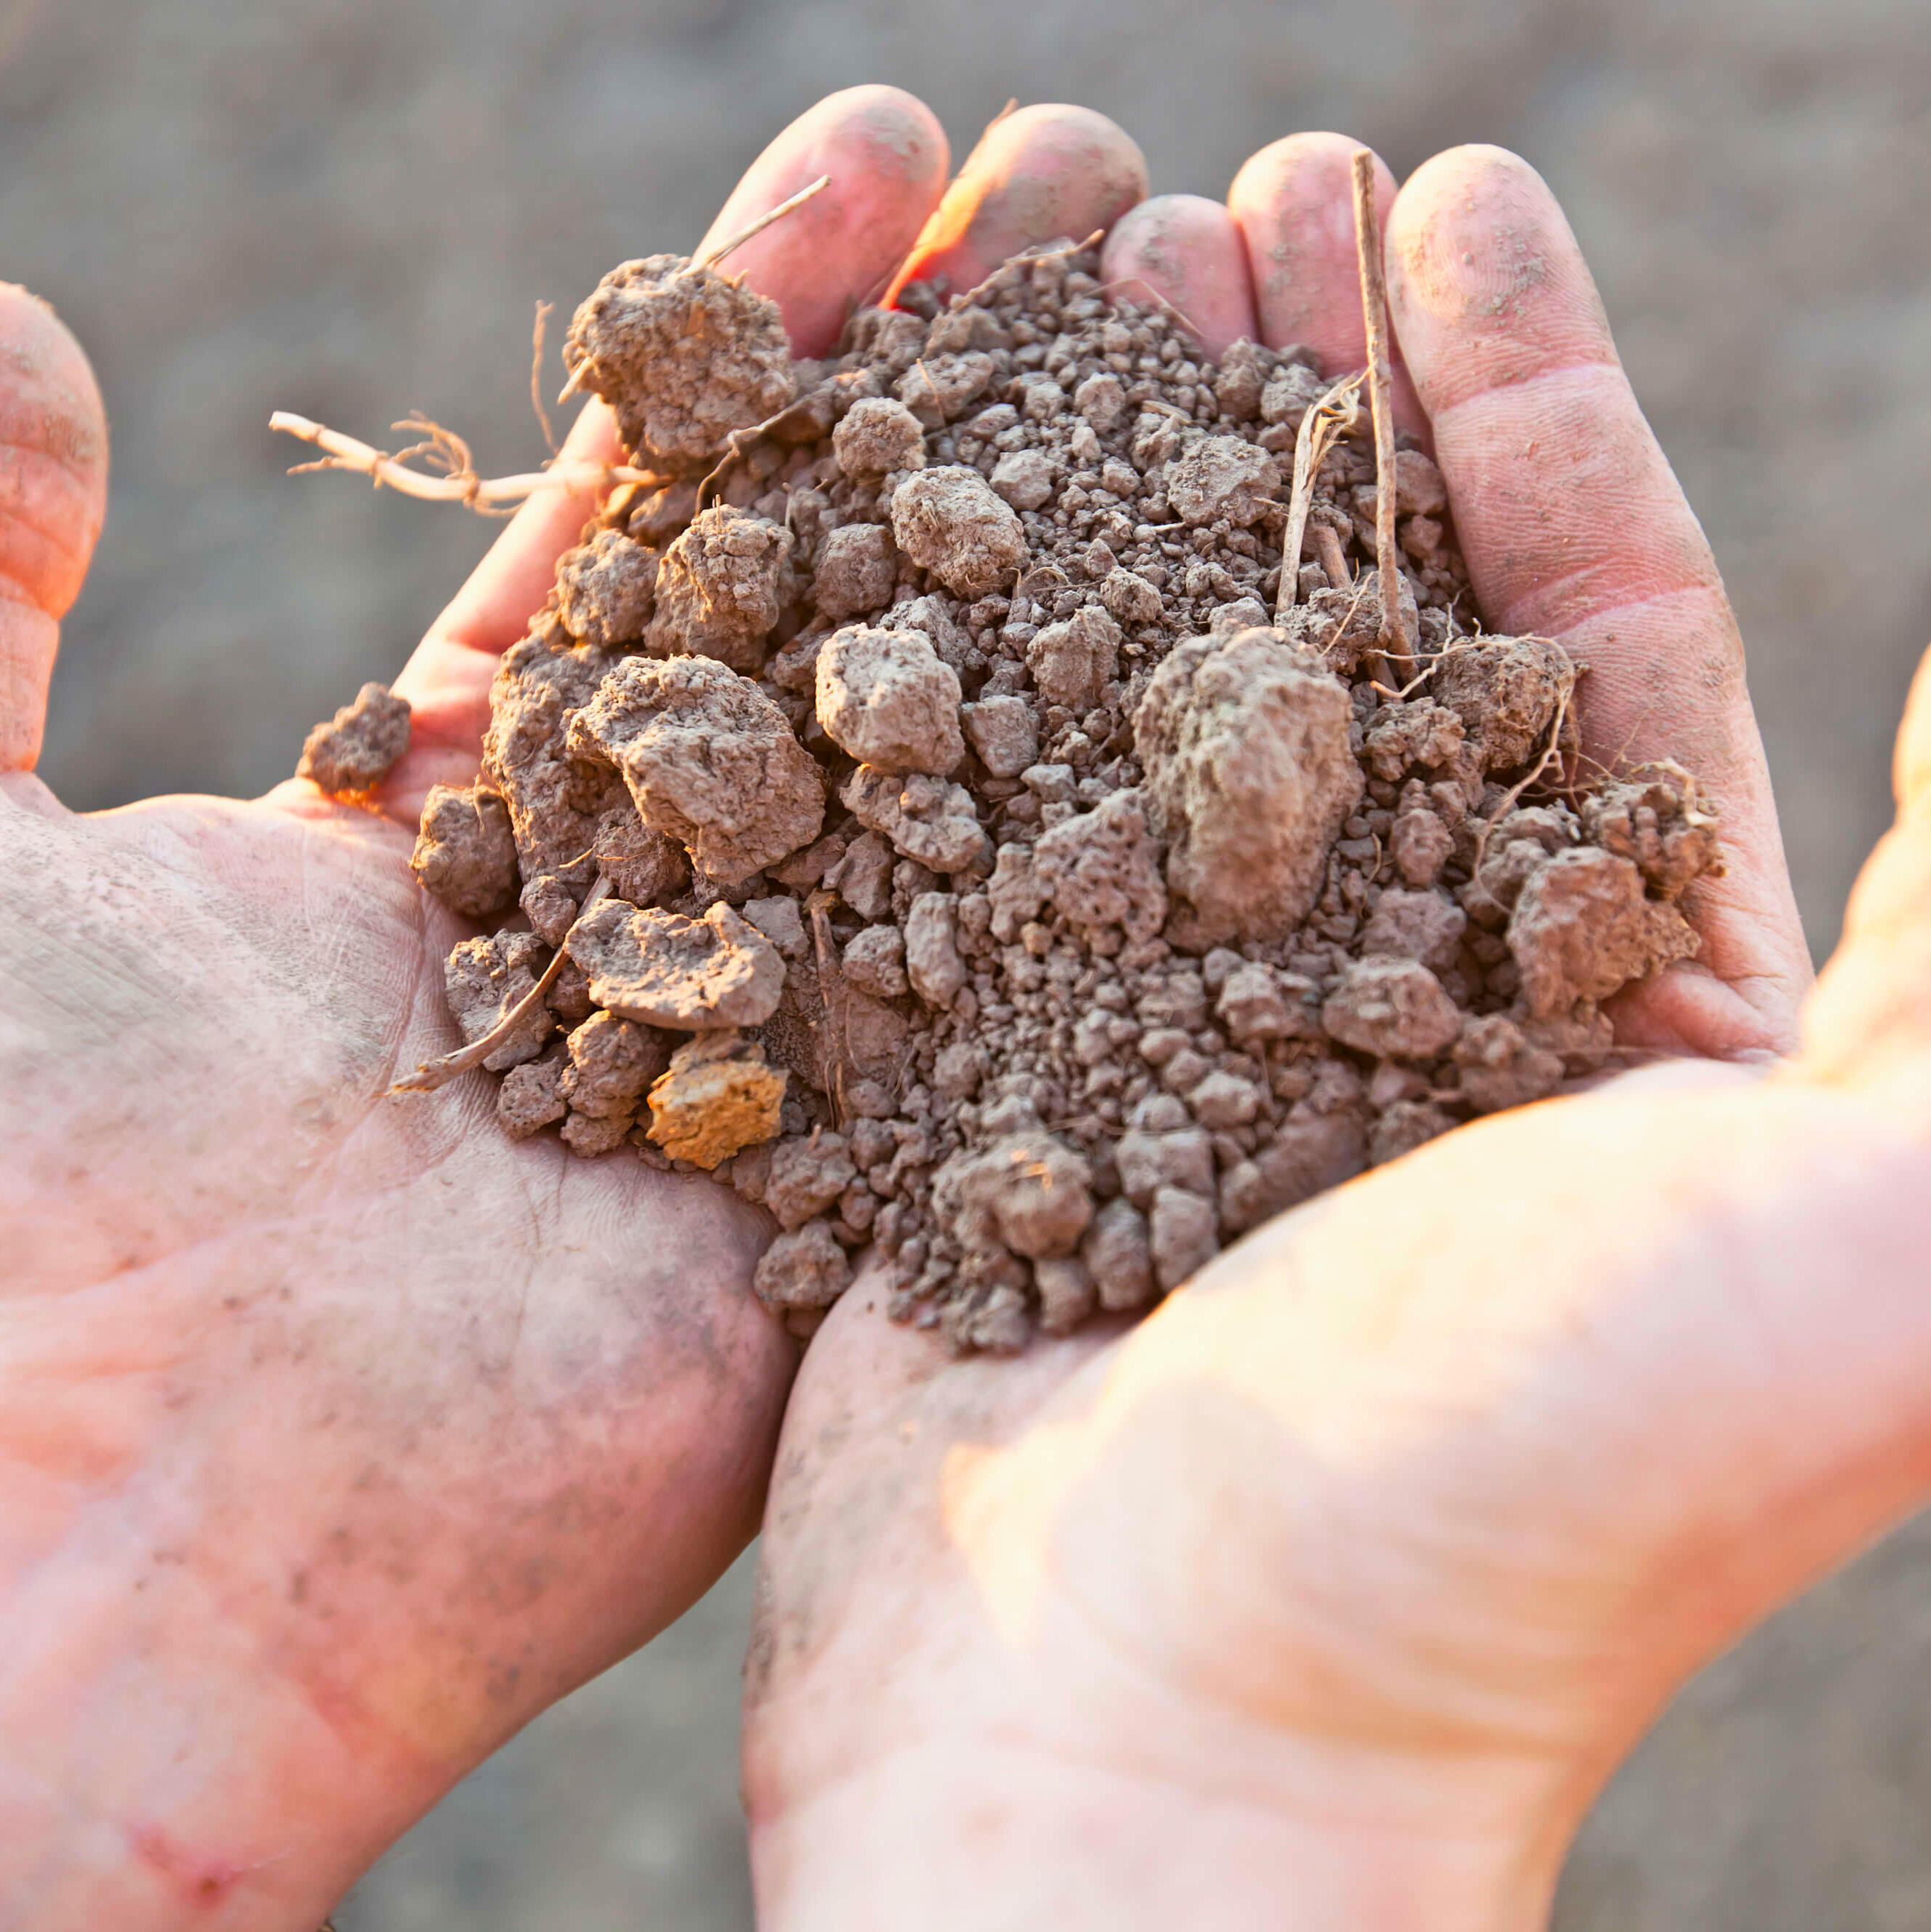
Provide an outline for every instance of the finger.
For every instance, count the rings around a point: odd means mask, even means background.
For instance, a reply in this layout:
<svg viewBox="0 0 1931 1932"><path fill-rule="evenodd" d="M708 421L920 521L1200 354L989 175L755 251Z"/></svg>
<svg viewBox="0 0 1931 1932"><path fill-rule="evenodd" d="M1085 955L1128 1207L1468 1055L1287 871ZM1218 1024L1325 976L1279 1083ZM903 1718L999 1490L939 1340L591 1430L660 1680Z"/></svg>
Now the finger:
<svg viewBox="0 0 1931 1932"><path fill-rule="evenodd" d="M1894 761L1894 788L1900 817L1908 817L1931 804L1931 652L1920 662L1913 681L1896 746Z"/></svg>
<svg viewBox="0 0 1931 1932"><path fill-rule="evenodd" d="M949 163L944 134L929 108L897 88L865 86L828 97L786 129L754 162L701 245L713 246L824 173L830 184L809 202L732 253L725 267L780 304L797 352L815 355L833 344L847 311L880 286L938 201ZM412 824L432 783L467 784L476 770L496 658L521 637L548 594L558 555L576 543L596 507L595 490L542 491L525 503L456 597L437 620L394 686L413 706L412 744L378 794L386 812ZM582 410L565 444L565 457L593 464L621 460L614 420L605 404L593 400Z"/></svg>
<svg viewBox="0 0 1931 1932"><path fill-rule="evenodd" d="M1111 229L1102 252L1101 274L1108 292L1118 298L1168 306L1177 314L1209 358L1218 358L1236 340L1257 338L1257 323L1243 237L1227 206L1203 196L1175 194L1155 197L1130 209Z"/></svg>
<svg viewBox="0 0 1931 1932"><path fill-rule="evenodd" d="M882 289L941 197L950 166L949 144L938 119L923 103L897 88L870 84L833 94L790 125L758 157L699 244L700 256L824 174L830 187L733 252L723 267L779 303L797 354L821 356L835 347L849 310Z"/></svg>
<svg viewBox="0 0 1931 1932"><path fill-rule="evenodd" d="M970 290L1002 262L1028 247L1062 237L1078 240L1110 227L1146 195L1147 170L1139 148L1113 122L1091 110L1064 104L1040 104L1016 110L993 123L969 157L899 270L885 298L890 303L908 282L920 280L951 293Z"/></svg>
<svg viewBox="0 0 1931 1932"><path fill-rule="evenodd" d="M1352 160L1362 144L1335 133L1307 132L1287 136L1257 152L1242 168L1229 190L1228 207L1245 239L1261 338L1270 347L1302 345L1316 353L1323 374L1338 377L1366 366L1367 347L1353 202ZM1425 419L1398 352L1392 360L1395 412L1398 426L1419 434L1425 431ZM1383 235L1396 191L1392 175L1377 157L1375 173L1377 213Z"/></svg>
<svg viewBox="0 0 1931 1932"><path fill-rule="evenodd" d="M41 749L49 682L58 649L60 620L77 596L104 518L108 464L107 428L98 387L84 352L47 304L23 288L0 283L0 774L32 770Z"/></svg>
<svg viewBox="0 0 1931 1932"><path fill-rule="evenodd" d="M1728 877L1696 888L1703 975L1669 974L1644 989L1626 1016L1639 1040L1727 1052L1786 1048L1809 970L1785 864L1761 742L1744 683L1742 643L1708 544L1635 399L1615 352L1601 302L1569 225L1546 187L1527 164L1497 148L1468 146L1432 160L1401 191L1389 225L1388 259L1392 319L1432 429L1476 595L1492 629L1555 637L1589 668L1581 722L1586 753L1607 767L1671 758L1689 766L1723 808ZM1698 1038L1725 986L1746 1003L1715 1040Z"/></svg>
<svg viewBox="0 0 1931 1932"><path fill-rule="evenodd" d="M1922 1058L1931 1045L1931 653L1926 654L1915 676L1897 742L1894 763L1898 820L1861 870L1847 908L1841 942L1804 1010L1805 1065L1817 1076L1833 1080L1891 1079L1923 1090Z"/></svg>

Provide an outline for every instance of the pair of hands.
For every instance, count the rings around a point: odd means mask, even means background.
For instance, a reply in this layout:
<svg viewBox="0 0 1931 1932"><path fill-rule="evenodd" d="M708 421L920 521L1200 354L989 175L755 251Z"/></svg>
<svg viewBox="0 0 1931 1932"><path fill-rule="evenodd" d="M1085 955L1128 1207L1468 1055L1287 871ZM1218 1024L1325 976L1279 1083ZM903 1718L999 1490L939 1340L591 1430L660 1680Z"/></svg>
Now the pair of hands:
<svg viewBox="0 0 1931 1932"><path fill-rule="evenodd" d="M798 1359L746 1291L763 1228L723 1189L496 1132L485 1082L388 1101L390 1078L446 1045L440 963L461 929L416 887L406 862L423 794L474 773L494 658L520 634L587 506L551 493L523 509L397 680L416 727L374 815L290 782L254 802L174 798L76 818L32 776L56 640L102 519L106 431L84 358L31 297L0 292L0 1926L309 1928L393 1836L524 1722L678 1616L764 1521L758 1623L747 1676L745 1780L761 1916L771 1925L1535 1925L1591 1797L1686 1674L1931 1490L1931 1306L1920 1287L1931 1144L1931 703L1923 684L1899 752L1899 820L1860 882L1840 956L1800 1018L1808 975L1731 617L1707 546L1629 393L1575 240L1539 179L1512 156L1470 148L1380 186L1403 410L1431 437L1491 628L1553 634L1591 666L1582 724L1596 757L1678 756L1723 801L1730 872L1697 902L1703 956L1621 1002L1620 1037L1672 1058L1595 1094L1470 1126L1257 1232L1137 1328L1038 1343L1018 1362L956 1361L888 1322L863 1280ZM812 353L901 265L961 286L1031 242L1107 228L1106 274L1173 302L1215 351L1243 333L1309 344L1332 369L1362 358L1346 140L1296 135L1250 160L1224 205L1146 194L1138 151L1098 116L1041 107L997 123L948 189L946 141L928 110L895 90L863 87L822 102L766 150L717 219L721 236L822 172L833 185L733 258ZM593 404L572 432L573 454L614 454L608 416Z"/></svg>

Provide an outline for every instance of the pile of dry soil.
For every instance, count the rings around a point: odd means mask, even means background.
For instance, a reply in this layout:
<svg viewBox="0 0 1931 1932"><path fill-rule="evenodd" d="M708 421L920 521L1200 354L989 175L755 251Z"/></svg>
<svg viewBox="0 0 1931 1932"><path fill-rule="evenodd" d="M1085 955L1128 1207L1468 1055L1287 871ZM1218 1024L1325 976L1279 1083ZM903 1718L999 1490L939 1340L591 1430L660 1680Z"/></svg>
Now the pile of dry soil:
<svg viewBox="0 0 1931 1932"><path fill-rule="evenodd" d="M1326 387L1308 353L1239 344L1208 364L1176 320L1107 295L1091 256L1065 247L1014 260L970 294L857 314L835 362L794 362L775 306L714 271L662 256L617 268L578 310L565 354L581 385L611 403L635 460L667 480L620 490L559 566L553 595L498 670L479 782L430 796L414 862L428 889L495 932L459 944L446 966L450 1010L471 1042L500 1027L556 964L545 993L489 1054L503 1129L519 1138L555 1129L574 1153L712 1172L778 1221L756 1291L800 1334L815 1328L869 1246L890 1259L894 1314L990 1351L1157 1299L1266 1217L1476 1116L1537 1099L1602 1066L1611 1048L1602 1000L1698 946L1677 896L1719 861L1711 813L1672 770L1583 785L1566 748L1578 668L1549 640L1477 634L1440 473L1419 448L1401 450L1395 482L1411 660L1384 657L1373 560L1377 487L1368 418L1326 458L1287 599L1279 573L1296 430Z"/></svg>

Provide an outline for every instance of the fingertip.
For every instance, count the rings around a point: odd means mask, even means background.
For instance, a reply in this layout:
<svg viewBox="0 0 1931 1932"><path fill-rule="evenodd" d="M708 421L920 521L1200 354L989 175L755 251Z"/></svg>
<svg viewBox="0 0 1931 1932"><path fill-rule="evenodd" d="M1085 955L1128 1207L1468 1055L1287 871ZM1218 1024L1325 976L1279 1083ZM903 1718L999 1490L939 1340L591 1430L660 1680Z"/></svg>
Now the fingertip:
<svg viewBox="0 0 1931 1932"><path fill-rule="evenodd" d="M1526 160L1502 148L1477 143L1449 150L1426 163L1400 190L1388 223L1389 299L1394 325L1425 406L1436 418L1481 390L1528 379L1552 366L1618 363L1605 313L1573 232L1548 186Z"/></svg>
<svg viewBox="0 0 1931 1932"><path fill-rule="evenodd" d="M1173 194L1143 201L1124 214L1110 232L1101 254L1101 276L1110 293L1131 300L1153 299L1173 309L1210 358L1218 358L1235 340L1254 337L1257 329L1247 254L1240 230L1226 205L1198 196Z"/></svg>
<svg viewBox="0 0 1931 1932"><path fill-rule="evenodd" d="M74 335L44 300L17 284L0 284L0 578L12 584L40 611L57 621L78 595L106 514L109 440L104 403L91 363Z"/></svg>
<svg viewBox="0 0 1931 1932"><path fill-rule="evenodd" d="M972 287L1000 263L1026 248L1063 236L1077 240L1110 227L1147 194L1148 176L1145 159L1137 144L1114 122L1094 110L1066 104L1040 104L1015 110L993 122L975 146L908 254L887 294L888 302L911 280L924 280L956 292Z"/></svg>
<svg viewBox="0 0 1931 1932"><path fill-rule="evenodd" d="M797 354L819 356L835 346L849 309L881 291L939 200L950 167L949 142L935 114L915 96L893 86L869 83L830 94L783 130L752 163L698 246L698 254L721 243L821 175L830 177L827 188L731 254L726 269L779 303Z"/></svg>
<svg viewBox="0 0 1931 1932"><path fill-rule="evenodd" d="M59 621L78 596L105 517L109 445L101 392L86 356L48 304L19 286L0 283L0 772L32 770L43 742L48 691L59 642Z"/></svg>
<svg viewBox="0 0 1931 1932"><path fill-rule="evenodd" d="M1245 239L1262 340L1272 347L1302 345L1314 352L1325 374L1337 376L1365 365L1367 348L1353 207L1353 160L1364 144L1332 131L1305 131L1287 136L1259 151L1242 166L1230 188L1227 205ZM1399 358L1398 344L1392 368L1396 420L1401 427L1422 434L1427 422ZM1390 170L1374 156L1377 213L1384 238L1397 188Z"/></svg>

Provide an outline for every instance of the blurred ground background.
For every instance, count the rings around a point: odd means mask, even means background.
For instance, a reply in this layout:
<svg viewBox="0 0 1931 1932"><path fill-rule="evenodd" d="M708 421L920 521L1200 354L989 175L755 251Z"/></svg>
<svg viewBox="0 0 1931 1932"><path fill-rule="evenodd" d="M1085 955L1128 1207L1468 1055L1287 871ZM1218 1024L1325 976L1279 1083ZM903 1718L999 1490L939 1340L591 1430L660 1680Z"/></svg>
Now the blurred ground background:
<svg viewBox="0 0 1931 1932"><path fill-rule="evenodd" d="M489 538L491 526L334 478L287 480L267 414L286 406L369 436L413 406L469 434L486 470L525 468L542 453L527 400L529 325L538 297L570 306L618 259L692 244L740 170L778 126L824 91L875 78L920 92L944 118L957 157L1005 100L1081 99L1116 116L1147 150L1156 189L1221 193L1248 151L1299 127L1340 128L1373 143L1400 176L1447 143L1491 140L1528 155L1560 193L1593 264L1636 388L1704 520L1741 614L1800 900L1815 946L1828 950L1851 877L1885 818L1887 747L1911 668L1931 626L1931 11L1901 0L1488 0L1163 4L1158 0L0 0L0 274L50 296L95 358L115 428L113 506L100 562L66 634L43 772L71 804L104 806L157 789L260 790L290 770L306 728L371 676L386 676ZM1572 1862L1557 1917L1563 1932L1792 1931L1931 1924L1931 1526L1918 1525L1815 1592L1690 1688L1605 1798ZM663 1640L531 1728L395 1849L343 1910L342 1932L729 1932L749 1924L731 1726L750 1586L747 1562Z"/></svg>

